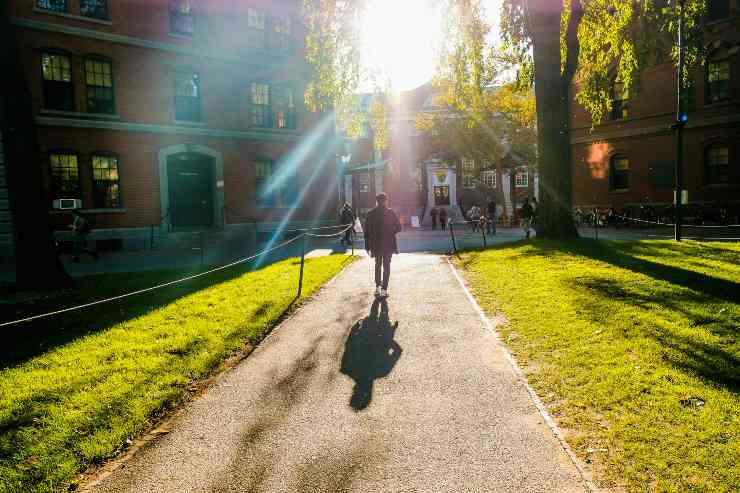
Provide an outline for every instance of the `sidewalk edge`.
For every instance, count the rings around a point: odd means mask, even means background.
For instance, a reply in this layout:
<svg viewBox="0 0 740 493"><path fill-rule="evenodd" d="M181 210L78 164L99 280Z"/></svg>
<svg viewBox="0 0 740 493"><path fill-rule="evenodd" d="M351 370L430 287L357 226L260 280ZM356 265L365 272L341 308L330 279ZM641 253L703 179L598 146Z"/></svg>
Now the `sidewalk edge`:
<svg viewBox="0 0 740 493"><path fill-rule="evenodd" d="M600 491L593 483L590 473L585 468L575 454L566 441L562 431L547 410L544 404L535 391L528 383L525 375L506 345L502 342L495 325L488 317L473 296L455 267L448 255L446 260L459 284L463 290L470 303L479 316L485 327L489 331L494 335L515 373L528 392L536 408L558 441L561 447L576 468L584 484L589 492L594 493Z"/></svg>

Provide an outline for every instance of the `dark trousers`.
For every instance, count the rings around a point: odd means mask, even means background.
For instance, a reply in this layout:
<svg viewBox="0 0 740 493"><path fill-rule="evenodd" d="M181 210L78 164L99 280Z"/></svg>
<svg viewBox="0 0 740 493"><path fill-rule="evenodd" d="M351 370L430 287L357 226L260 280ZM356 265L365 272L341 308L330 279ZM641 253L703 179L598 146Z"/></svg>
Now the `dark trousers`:
<svg viewBox="0 0 740 493"><path fill-rule="evenodd" d="M351 244L352 240L352 230L350 227L345 233L343 241L347 244Z"/></svg>
<svg viewBox="0 0 740 493"><path fill-rule="evenodd" d="M432 224L432 229L435 230L436 230L437 226L437 218L436 216L432 216L431 218Z"/></svg>
<svg viewBox="0 0 740 493"><path fill-rule="evenodd" d="M376 286L380 286L384 289L388 289L390 273L390 265L392 256L392 252L385 253L376 253L375 260L375 280Z"/></svg>

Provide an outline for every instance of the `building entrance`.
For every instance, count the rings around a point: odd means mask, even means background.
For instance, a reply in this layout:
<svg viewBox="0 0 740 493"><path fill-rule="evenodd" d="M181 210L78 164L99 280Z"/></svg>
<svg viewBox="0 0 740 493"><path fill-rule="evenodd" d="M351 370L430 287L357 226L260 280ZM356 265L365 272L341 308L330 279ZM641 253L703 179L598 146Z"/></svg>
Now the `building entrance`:
<svg viewBox="0 0 740 493"><path fill-rule="evenodd" d="M434 201L436 206L445 206L450 205L450 195L448 186L434 186Z"/></svg>
<svg viewBox="0 0 740 493"><path fill-rule="evenodd" d="M213 174L213 158L206 155L194 153L180 153L168 157L169 216L173 227L212 227L214 220L214 192L215 188Z"/></svg>

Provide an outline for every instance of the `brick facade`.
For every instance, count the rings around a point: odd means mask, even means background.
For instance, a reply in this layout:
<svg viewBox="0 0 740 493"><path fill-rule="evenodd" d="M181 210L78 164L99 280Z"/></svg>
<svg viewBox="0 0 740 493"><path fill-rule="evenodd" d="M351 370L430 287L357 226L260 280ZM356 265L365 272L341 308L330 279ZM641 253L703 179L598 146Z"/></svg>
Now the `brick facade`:
<svg viewBox="0 0 740 493"><path fill-rule="evenodd" d="M599 208L636 209L643 205L666 208L673 204L673 173L676 151L675 134L670 128L676 118L676 69L672 62L667 62L645 69L636 87L631 90L627 117L606 121L591 130L591 118L583 108L575 104L570 120L573 157L573 206L583 209ZM733 17L712 22L707 27L707 43L709 54L707 65L691 70L693 86L688 92L688 122L684 131L683 182L691 205L714 209L725 203L736 209L740 204L740 37L738 27L740 9L736 2L731 2ZM710 101L710 89L707 84L709 63L724 60L729 63L729 79L726 96L717 101ZM724 148L728 155L727 180L711 179L708 160L712 148ZM615 159L626 158L629 164L628 187L615 186Z"/></svg>
<svg viewBox="0 0 740 493"><path fill-rule="evenodd" d="M103 19L82 17L79 0L67 0L66 13L43 10L44 1L12 0L11 20L18 33L26 77L32 91L50 205L52 200L49 155L59 150L77 155L82 204L95 228L125 231L162 225L160 189L163 178L160 174L162 151L177 146L199 155L201 149L223 167L223 183L214 183L214 190L223 190L223 210L214 210L216 226L255 222L279 222L289 215L291 221L308 221L333 217L337 196L334 156L326 153L334 145L334 128L329 116L306 112L302 103L307 74L304 58L298 0L247 0L237 3L220 0L181 1L182 5L191 5L192 34L174 33L168 0L130 1L108 1L109 16ZM71 60L72 107L64 111L53 110L45 100L42 61L42 53L59 53ZM94 207L91 155L100 152L118 157L120 207L109 209ZM273 177L285 174L296 190L295 202L277 207L258 206L254 164L258 159L274 162ZM88 112L85 61L99 58L112 64L114 107L113 113ZM183 70L197 75L200 117L187 122L175 118L175 75ZM269 83L271 104L266 126L256 126L252 119L251 83ZM265 26L264 46L251 40L247 27L254 12ZM278 89L282 98L288 102L287 91L292 91L293 110L279 115L276 107ZM62 231L70 221L68 213L53 212L56 226ZM290 23L291 35L278 34L280 24Z"/></svg>

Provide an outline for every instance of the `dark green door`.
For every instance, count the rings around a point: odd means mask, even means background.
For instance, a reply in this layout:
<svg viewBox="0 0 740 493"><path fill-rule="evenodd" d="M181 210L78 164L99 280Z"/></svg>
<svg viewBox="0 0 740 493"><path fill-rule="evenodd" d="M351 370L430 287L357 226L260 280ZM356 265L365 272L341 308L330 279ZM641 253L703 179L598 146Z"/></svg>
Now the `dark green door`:
<svg viewBox="0 0 740 493"><path fill-rule="evenodd" d="M209 227L213 225L214 215L213 193L214 189L212 157L199 154L182 153L169 157L168 162L168 178L170 205L170 218L174 227Z"/></svg>

